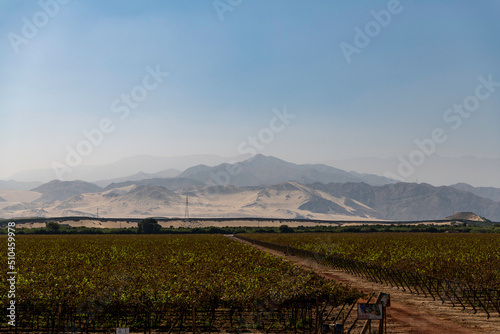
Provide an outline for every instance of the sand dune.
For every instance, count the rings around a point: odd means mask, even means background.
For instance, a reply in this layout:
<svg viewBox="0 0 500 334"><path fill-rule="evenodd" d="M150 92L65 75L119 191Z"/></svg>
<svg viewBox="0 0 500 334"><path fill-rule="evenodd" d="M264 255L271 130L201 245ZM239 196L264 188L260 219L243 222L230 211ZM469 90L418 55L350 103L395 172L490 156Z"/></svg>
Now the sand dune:
<svg viewBox="0 0 500 334"><path fill-rule="evenodd" d="M136 184L128 185L98 192L76 194L61 200L46 202L39 200L40 194L32 191L1 190L0 195L5 201L0 202L0 218L29 217L60 217L75 216L113 218L141 218L152 217L185 218L186 198L189 198L189 218L256 218L337 220L352 221L384 219L389 220L406 220L443 219L450 210L450 202L455 211L475 211L486 217L497 217L500 204L450 187L435 188L430 185L409 184L403 183L394 185L375 187L365 184L350 183L346 184L318 184L304 185L292 181L276 185L255 187L222 186L216 187L192 186L174 191L168 189L160 185Z"/></svg>
<svg viewBox="0 0 500 334"><path fill-rule="evenodd" d="M56 201L52 203L37 203L31 202L39 198L32 192L28 192L24 198L27 202L12 202L5 195L6 202L2 202L3 208L0 212L0 216L5 218L35 216L49 217L66 216L96 216L98 211L100 217L125 217L134 218L157 217L174 217L183 218L185 214L185 198L189 195L189 217L209 218L216 217L228 218L251 217L317 219L327 220L332 219L357 220L374 218L364 214L357 214L357 209L346 204L345 198L338 198L324 192L312 189L294 182L290 182L283 184L264 188L258 187L230 187L203 188L187 193L176 193L160 186L134 185L109 190L97 193L86 193L73 196L63 201ZM329 210L323 203L328 203L342 213ZM314 205L321 202L322 206L321 210L315 210ZM308 209L300 208L307 204Z"/></svg>
<svg viewBox="0 0 500 334"><path fill-rule="evenodd" d="M9 206L22 203L29 203L36 200L42 196L42 194L37 192L31 191L18 190L0 189L0 197L4 199L5 201L0 202L0 209Z"/></svg>

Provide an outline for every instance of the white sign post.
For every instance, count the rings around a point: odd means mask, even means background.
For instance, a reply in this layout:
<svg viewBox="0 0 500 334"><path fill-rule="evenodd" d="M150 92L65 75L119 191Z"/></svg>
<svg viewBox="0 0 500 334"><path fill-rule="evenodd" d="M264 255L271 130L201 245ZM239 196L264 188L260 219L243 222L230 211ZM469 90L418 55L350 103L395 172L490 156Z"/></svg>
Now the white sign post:
<svg viewBox="0 0 500 334"><path fill-rule="evenodd" d="M130 334L130 331L128 327L124 328L119 328L118 326L116 329L116 334Z"/></svg>

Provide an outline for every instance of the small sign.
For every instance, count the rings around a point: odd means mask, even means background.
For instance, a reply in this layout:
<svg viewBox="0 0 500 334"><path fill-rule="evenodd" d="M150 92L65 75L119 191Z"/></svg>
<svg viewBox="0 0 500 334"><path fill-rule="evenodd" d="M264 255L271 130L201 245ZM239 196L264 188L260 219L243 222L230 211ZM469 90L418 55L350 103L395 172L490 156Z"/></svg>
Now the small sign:
<svg viewBox="0 0 500 334"><path fill-rule="evenodd" d="M125 328L116 328L116 334L129 334L130 332L129 328L127 327Z"/></svg>
<svg viewBox="0 0 500 334"><path fill-rule="evenodd" d="M358 304L358 320L380 320L384 317L383 316L382 304L372 304L360 303L362 304Z"/></svg>

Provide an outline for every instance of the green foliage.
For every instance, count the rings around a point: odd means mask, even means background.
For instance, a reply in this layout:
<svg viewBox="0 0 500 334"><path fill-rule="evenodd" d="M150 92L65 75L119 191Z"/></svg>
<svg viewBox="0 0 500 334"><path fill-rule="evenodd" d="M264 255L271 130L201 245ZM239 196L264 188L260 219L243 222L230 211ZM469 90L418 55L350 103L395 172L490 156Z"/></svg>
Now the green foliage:
<svg viewBox="0 0 500 334"><path fill-rule="evenodd" d="M294 231L295 230L287 225L280 225L279 230L280 233L293 233Z"/></svg>
<svg viewBox="0 0 500 334"><path fill-rule="evenodd" d="M500 233L500 223L490 224L491 225L481 224L476 225L470 224L435 225L423 224L417 224L407 225L395 223L386 224L368 224L356 226L347 225L345 226L340 226L336 224L309 226L302 226L294 227L293 232L298 233L316 232L319 233L359 233L394 232L403 233L408 232L461 233ZM156 233L167 234L225 234L248 233L277 233L281 231L279 227L275 226L261 227L238 227L234 226L218 227L199 227L195 228L183 227L174 228L171 224L170 228L162 228ZM16 230L17 234L127 234L138 234L138 228L111 228L89 227L82 226L72 227L66 224L60 224L60 228L58 232L51 231L46 228L22 228L21 222L17 224ZM25 219L22 223L33 222L42 222L47 220L43 218L37 219ZM7 228L0 228L0 234L7 234ZM7 224L8 220L0 222L0 227ZM193 218L191 222L203 222L203 220L197 221ZM78 219L74 218L74 222L78 222Z"/></svg>
<svg viewBox="0 0 500 334"><path fill-rule="evenodd" d="M401 269L420 273L425 275L459 281L482 287L500 288L500 235L492 233L487 234L437 233L304 233L296 234L249 234L245 237L297 248L377 265L383 267Z"/></svg>
<svg viewBox="0 0 500 334"><path fill-rule="evenodd" d="M61 227L59 223L55 222L47 222L46 224L46 228L48 232L53 233L57 233L59 232Z"/></svg>
<svg viewBox="0 0 500 334"><path fill-rule="evenodd" d="M138 233L141 234L154 234L158 233L161 229L161 225L153 218L148 218L143 220L138 223Z"/></svg>
<svg viewBox="0 0 500 334"><path fill-rule="evenodd" d="M191 307L194 301L200 307L220 306L239 307L250 307L278 299L280 304L298 298L329 300L334 305L342 305L345 300L357 299L362 293L345 285L326 280L310 271L303 270L286 261L220 235L188 235L184 236L166 235L93 235L16 236L18 242L16 266L23 269L18 276L16 291L18 304L29 303L33 305L63 305L79 307L92 303L117 309L130 305L143 305L155 309ZM8 291L6 271L1 271L0 276L0 290ZM7 249L7 239L4 235L0 240L0 247ZM0 252L0 261L7 264L7 252ZM0 296L0 306L4 306L7 301L7 293Z"/></svg>

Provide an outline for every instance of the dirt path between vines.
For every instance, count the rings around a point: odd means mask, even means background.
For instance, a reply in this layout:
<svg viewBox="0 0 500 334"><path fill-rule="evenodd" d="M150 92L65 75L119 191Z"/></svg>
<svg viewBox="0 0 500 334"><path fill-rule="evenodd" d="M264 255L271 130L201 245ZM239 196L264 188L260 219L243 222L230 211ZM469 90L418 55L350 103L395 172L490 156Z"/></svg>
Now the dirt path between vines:
<svg viewBox="0 0 500 334"><path fill-rule="evenodd" d="M457 306L453 308L450 304L443 304L439 301L435 301L430 297L426 298L422 295L412 294L396 288L376 283L327 266L321 265L310 259L306 259L294 256L290 256L280 252L249 243L237 238L231 237L233 240L248 244L258 249L283 258L296 264L303 268L312 270L324 277L335 281L348 283L366 293L377 293L382 292L389 293L391 297L391 306L387 312L387 333L410 333L415 334L419 333L434 334L464 334L477 333L500 334L500 318L499 314L492 314L488 320L485 312L475 314L469 308L462 312L462 308ZM373 330L378 324L378 320L372 325Z"/></svg>

